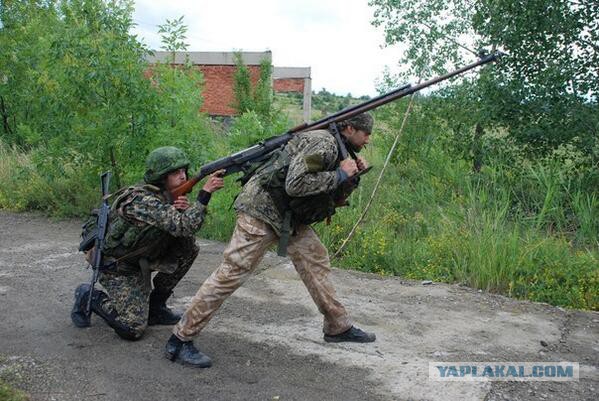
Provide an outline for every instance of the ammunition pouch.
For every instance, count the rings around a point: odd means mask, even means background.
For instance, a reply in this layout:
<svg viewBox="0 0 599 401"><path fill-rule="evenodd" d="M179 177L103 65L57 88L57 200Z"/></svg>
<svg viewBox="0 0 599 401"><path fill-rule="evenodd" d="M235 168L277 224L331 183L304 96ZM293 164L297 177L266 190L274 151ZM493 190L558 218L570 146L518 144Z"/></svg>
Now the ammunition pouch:
<svg viewBox="0 0 599 401"><path fill-rule="evenodd" d="M282 148L273 152L271 156L265 163L255 170L258 182L269 194L280 214L283 218L278 249L278 254L286 257L286 248L295 227L300 224L307 225L322 221L334 215L336 206L334 194L325 193L303 197L292 197L286 194L285 183L291 158L286 149Z"/></svg>
<svg viewBox="0 0 599 401"><path fill-rule="evenodd" d="M306 197L293 197L289 199L288 206L293 216L293 221L297 224L309 225L315 223L323 221L335 214L336 204L332 195L327 193L320 194Z"/></svg>

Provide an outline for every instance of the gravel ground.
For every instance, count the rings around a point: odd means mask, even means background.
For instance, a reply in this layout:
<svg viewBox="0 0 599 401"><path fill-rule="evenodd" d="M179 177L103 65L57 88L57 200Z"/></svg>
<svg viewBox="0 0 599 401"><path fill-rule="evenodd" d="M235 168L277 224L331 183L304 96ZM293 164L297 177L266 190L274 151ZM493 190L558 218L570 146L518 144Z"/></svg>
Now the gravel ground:
<svg viewBox="0 0 599 401"><path fill-rule="evenodd" d="M170 327L151 326L142 340L135 342L122 341L96 316L90 328L77 329L68 318L76 285L90 279L81 255L77 251L80 221L55 221L33 214L0 213L0 378L29 394L32 400L128 400L372 400L596 400L599 389L599 313L562 309L543 304L519 301L458 286L415 282L335 269L332 277L339 295L359 326L378 334L374 344L327 344L322 340L321 318L289 261L269 252L256 275L231 297L195 342L214 361L213 368L198 370L171 363L163 357L163 347L170 334ZM544 362L567 361L580 363L580 380L567 382L444 382L428 380L430 361L537 361ZM191 270L177 288L170 305L183 310L204 278L219 265L224 244L200 239L201 253Z"/></svg>

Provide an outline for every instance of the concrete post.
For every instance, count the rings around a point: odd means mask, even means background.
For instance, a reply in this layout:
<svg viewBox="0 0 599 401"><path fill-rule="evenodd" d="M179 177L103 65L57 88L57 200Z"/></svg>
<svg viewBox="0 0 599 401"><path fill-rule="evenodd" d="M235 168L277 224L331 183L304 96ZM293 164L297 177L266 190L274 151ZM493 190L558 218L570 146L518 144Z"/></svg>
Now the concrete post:
<svg viewBox="0 0 599 401"><path fill-rule="evenodd" d="M304 79L303 105L303 118L304 122L309 123L311 118L311 79L312 78L308 77Z"/></svg>

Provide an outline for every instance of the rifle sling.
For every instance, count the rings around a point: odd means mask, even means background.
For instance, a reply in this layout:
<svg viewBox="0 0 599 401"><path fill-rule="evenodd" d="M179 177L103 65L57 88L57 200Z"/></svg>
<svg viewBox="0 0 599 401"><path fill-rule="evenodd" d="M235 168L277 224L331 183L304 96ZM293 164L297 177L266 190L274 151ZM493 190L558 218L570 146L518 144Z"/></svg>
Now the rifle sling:
<svg viewBox="0 0 599 401"><path fill-rule="evenodd" d="M101 270L107 270L113 266L116 266L119 262L127 260L143 254L149 250L150 250L152 246L151 245L147 245L145 246L140 248L125 255L118 258L113 259L109 264L103 265Z"/></svg>

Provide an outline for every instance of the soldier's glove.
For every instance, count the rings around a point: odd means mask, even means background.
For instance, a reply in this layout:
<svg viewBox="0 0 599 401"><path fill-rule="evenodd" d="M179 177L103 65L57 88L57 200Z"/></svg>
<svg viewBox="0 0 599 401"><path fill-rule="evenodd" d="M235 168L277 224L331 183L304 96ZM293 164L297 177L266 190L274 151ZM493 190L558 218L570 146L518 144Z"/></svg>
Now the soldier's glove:
<svg viewBox="0 0 599 401"><path fill-rule="evenodd" d="M201 203L205 206L207 206L209 202L212 194L204 190L200 190L197 197L197 201Z"/></svg>

